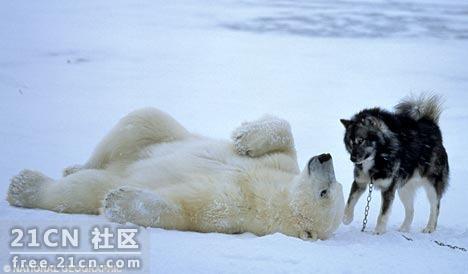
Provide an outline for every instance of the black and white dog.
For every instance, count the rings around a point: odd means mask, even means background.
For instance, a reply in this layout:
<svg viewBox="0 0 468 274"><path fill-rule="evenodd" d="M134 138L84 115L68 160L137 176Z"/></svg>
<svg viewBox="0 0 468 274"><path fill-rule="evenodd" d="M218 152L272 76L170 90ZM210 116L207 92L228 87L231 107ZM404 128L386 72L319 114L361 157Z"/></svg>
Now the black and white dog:
<svg viewBox="0 0 468 274"><path fill-rule="evenodd" d="M375 230L376 235L385 233L391 206L397 189L405 210L405 218L399 230L405 232L409 231L413 219L414 211L413 203L416 189L421 185L425 188L430 205L430 215L428 223L422 232L431 233L436 229L441 197L448 186L449 168L447 154L443 145L441 132L438 125L438 120L441 112L440 99L436 96L427 97L423 95L418 98L406 98L395 107L395 112L391 112L377 108L365 109L353 116L351 120L340 120L346 129L344 140L346 148L351 155L350 159L355 165L353 182L343 218L343 223L348 224L353 220L354 208L359 198L366 189L367 185L372 181L376 187L381 189L382 201L380 213Z"/></svg>

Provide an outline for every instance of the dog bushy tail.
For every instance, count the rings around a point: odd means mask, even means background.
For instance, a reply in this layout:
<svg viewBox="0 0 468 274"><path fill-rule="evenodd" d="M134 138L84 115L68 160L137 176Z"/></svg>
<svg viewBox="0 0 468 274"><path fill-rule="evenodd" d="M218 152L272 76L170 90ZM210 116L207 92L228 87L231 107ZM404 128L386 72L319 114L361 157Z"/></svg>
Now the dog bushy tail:
<svg viewBox="0 0 468 274"><path fill-rule="evenodd" d="M411 95L407 97L400 101L400 103L395 106L396 114L405 114L411 117L416 120L421 120L419 119L425 118L430 120L437 124L442 111L442 98L438 95L432 95L422 94L418 96Z"/></svg>

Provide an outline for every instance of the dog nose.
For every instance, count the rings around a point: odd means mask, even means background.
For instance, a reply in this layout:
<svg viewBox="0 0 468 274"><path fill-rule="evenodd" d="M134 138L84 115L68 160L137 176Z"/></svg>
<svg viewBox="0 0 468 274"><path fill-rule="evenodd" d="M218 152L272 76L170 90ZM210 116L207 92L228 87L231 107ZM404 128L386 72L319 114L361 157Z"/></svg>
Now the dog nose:
<svg viewBox="0 0 468 274"><path fill-rule="evenodd" d="M350 158L350 159L352 162L356 162L356 160L357 160L355 156L351 155Z"/></svg>

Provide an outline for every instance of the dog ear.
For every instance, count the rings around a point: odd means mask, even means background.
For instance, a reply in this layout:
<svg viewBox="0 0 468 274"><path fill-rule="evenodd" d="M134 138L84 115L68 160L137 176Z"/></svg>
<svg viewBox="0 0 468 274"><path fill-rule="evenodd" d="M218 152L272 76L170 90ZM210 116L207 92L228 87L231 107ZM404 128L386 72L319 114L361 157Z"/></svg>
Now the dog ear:
<svg viewBox="0 0 468 274"><path fill-rule="evenodd" d="M363 125L374 128L380 128L381 122L378 118L371 116L367 116L369 117L364 118L362 122L363 122Z"/></svg>
<svg viewBox="0 0 468 274"><path fill-rule="evenodd" d="M340 119L340 121L344 126L346 129L350 124L351 126L352 121L344 119Z"/></svg>

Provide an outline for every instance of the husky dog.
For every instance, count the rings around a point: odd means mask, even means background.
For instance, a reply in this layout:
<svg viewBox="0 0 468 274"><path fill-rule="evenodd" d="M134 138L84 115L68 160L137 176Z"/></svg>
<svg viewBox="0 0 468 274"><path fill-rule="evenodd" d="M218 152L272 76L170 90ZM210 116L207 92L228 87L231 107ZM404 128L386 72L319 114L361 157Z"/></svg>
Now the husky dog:
<svg viewBox="0 0 468 274"><path fill-rule="evenodd" d="M436 230L441 198L448 185L449 170L448 157L443 145L442 136L438 124L438 120L441 113L441 106L439 97L422 95L418 97L408 97L395 106L394 113L377 108L365 109L353 116L350 121L342 118L341 122L346 128L344 143L354 165L354 179L345 210L343 223L348 224L353 220L354 208L358 200L365 190L368 184L372 181L376 187L381 189L382 201L380 212L375 230L376 235L385 233L392 203L397 189L405 210L405 218L399 230L405 232L409 231L414 216L414 196L417 188L422 185L426 191L430 206L430 215L428 223L422 232L430 233Z"/></svg>
<svg viewBox="0 0 468 274"><path fill-rule="evenodd" d="M41 208L59 212L94 214L101 212L113 222L131 222L139 225L181 230L230 233L250 232L261 235L279 232L304 239L326 239L337 229L343 216L344 200L341 185L335 181L331 155L324 154L311 158L301 173L298 167L292 133L288 122L274 117L267 117L251 122L244 123L233 132L232 141L215 140L190 133L170 116L156 109L148 108L133 112L122 119L97 147L90 159L83 167L75 166L65 170L63 179L54 180L38 172L25 170L11 180L7 199L11 205L32 208Z"/></svg>

